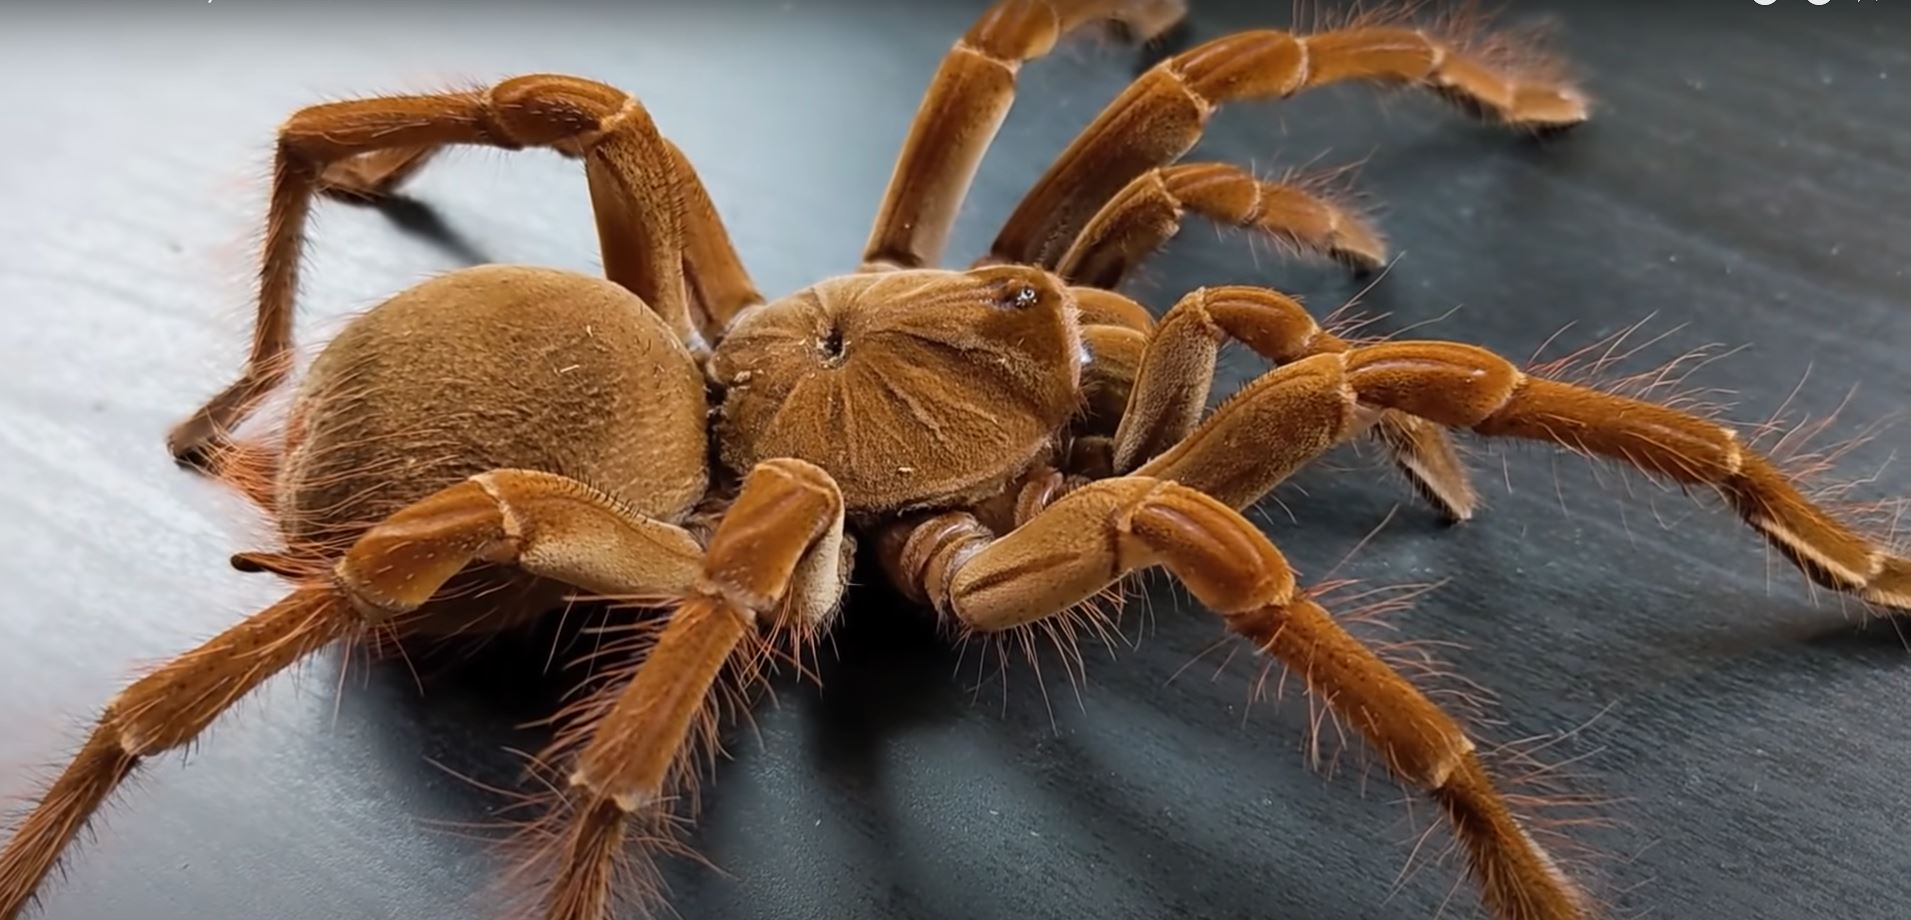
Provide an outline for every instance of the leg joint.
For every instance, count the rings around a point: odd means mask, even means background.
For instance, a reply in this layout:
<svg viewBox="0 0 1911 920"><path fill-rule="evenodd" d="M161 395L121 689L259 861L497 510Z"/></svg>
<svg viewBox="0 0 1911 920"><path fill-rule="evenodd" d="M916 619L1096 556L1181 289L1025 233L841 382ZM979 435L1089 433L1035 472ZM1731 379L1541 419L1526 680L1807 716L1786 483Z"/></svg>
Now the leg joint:
<svg viewBox="0 0 1911 920"><path fill-rule="evenodd" d="M1121 528L1138 540L1189 588L1203 604L1225 616L1287 604L1296 592L1296 578L1285 560L1269 541L1229 507L1204 493L1173 483L1163 483L1130 509Z"/></svg>
<svg viewBox="0 0 1911 920"><path fill-rule="evenodd" d="M542 74L510 78L486 91L482 106L483 130L499 147L552 146L608 131L621 120L642 109L633 97L606 84L570 76Z"/></svg>

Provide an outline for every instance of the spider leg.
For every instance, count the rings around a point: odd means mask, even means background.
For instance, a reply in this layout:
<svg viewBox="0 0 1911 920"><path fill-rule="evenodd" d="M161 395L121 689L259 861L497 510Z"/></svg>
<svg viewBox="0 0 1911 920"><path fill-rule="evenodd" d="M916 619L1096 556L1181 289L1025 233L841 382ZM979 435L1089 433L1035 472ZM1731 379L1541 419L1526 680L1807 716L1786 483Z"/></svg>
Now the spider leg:
<svg viewBox="0 0 1911 920"><path fill-rule="evenodd" d="M968 631L992 632L1015 628L1066 611L1139 569L1164 566L1234 631L1305 678L1308 689L1355 726L1396 776L1424 790L1445 808L1470 857L1470 866L1486 902L1502 920L1580 920L1591 915L1584 896L1519 824L1474 752L1474 745L1452 718L1342 628L1302 590L1279 551L1238 512L1193 488L1151 477L1138 476L1096 481L1068 494L1005 536L996 538L970 515L950 512L901 524L883 534L880 557L896 584Z"/></svg>
<svg viewBox="0 0 1911 920"><path fill-rule="evenodd" d="M1155 327L1155 319L1148 309L1130 298L1105 288L1074 286L1069 288L1069 293L1076 299L1079 322L1084 326L1106 326L1123 328L1146 334L1151 333Z"/></svg>
<svg viewBox="0 0 1911 920"><path fill-rule="evenodd" d="M399 511L358 538L333 569L333 579L370 623L384 622L418 611L455 575L475 563L511 564L529 573L605 596L659 600L681 596L702 564L703 554L693 535L679 526L639 515L606 494L568 477L538 471L505 469L486 472L439 491Z"/></svg>
<svg viewBox="0 0 1911 920"><path fill-rule="evenodd" d="M1082 340L1092 359L1082 370L1081 389L1084 402L1084 416L1075 427L1076 434L1111 438L1117 431L1136 384L1144 356L1152 341L1148 333L1124 327L1085 324L1081 328ZM1105 464L1110 471L1096 478L1113 475L1113 462Z"/></svg>
<svg viewBox="0 0 1911 920"><path fill-rule="evenodd" d="M640 295L696 351L741 307L762 300L745 274L705 192L683 155L660 135L639 101L610 86L569 76L531 75L506 80L486 90L364 99L312 106L296 112L279 131L260 279L256 324L249 357L240 377L171 431L167 443L174 457L201 468L260 400L290 374L294 303L306 223L314 193L327 188L347 194L380 194L423 164L433 149L452 143L504 148L551 147L584 157L607 277Z"/></svg>
<svg viewBox="0 0 1911 920"><path fill-rule="evenodd" d="M1247 386L1186 438L1136 469L1134 473L1182 482L1239 508L1255 501L1297 468L1358 431L1367 413L1386 409L1487 436L1533 439L1618 460L1650 475L1680 484L1715 489L1747 522L1816 583L1887 608L1911 611L1911 560L1868 539L1804 496L1770 460L1741 445L1731 428L1670 407L1523 373L1506 359L1477 346L1446 342L1400 341L1319 354L1267 373Z"/></svg>
<svg viewBox="0 0 1911 920"><path fill-rule="evenodd" d="M368 530L330 573L307 579L285 598L131 684L107 705L90 737L0 851L0 920L17 918L65 848L116 787L143 759L191 743L235 702L275 674L327 646L363 633L371 624L388 623L403 629L403 615L421 607L450 577L473 562L513 563L523 570L604 594L663 598L683 595L703 566L701 549L687 531L631 514L604 495L563 477L528 471L501 470L480 475L427 497Z"/></svg>
<svg viewBox="0 0 1911 920"><path fill-rule="evenodd" d="M316 183L318 191L341 200L370 203L387 198L443 150L441 146L424 145L375 150L326 164L320 172Z"/></svg>
<svg viewBox="0 0 1911 920"><path fill-rule="evenodd" d="M1358 212L1298 183L1262 180L1244 170L1226 163L1189 163L1151 169L1129 182L1092 217L1060 259L1055 272L1072 283L1114 289L1135 268L1180 231L1183 214L1189 210L1223 225L1260 232L1292 250L1325 254L1359 271L1376 269L1385 264L1387 247L1378 230Z"/></svg>
<svg viewBox="0 0 1911 920"><path fill-rule="evenodd" d="M1227 286L1199 289L1183 297L1161 320L1142 357L1114 440L1113 473L1129 474L1189 437L1205 409L1221 343L1228 338L1241 342L1279 366L1316 355L1345 353L1354 346L1322 328L1298 302L1281 293L1258 287ZM1418 492L1453 522L1470 519L1478 501L1464 467L1447 433L1436 424L1399 410L1361 407L1359 422L1381 442ZM1298 433L1281 428L1283 439Z"/></svg>
<svg viewBox="0 0 1911 920"><path fill-rule="evenodd" d="M1561 128L1587 118L1587 101L1576 88L1551 77L1548 66L1510 66L1503 55L1478 53L1473 49L1511 43L1504 35L1461 41L1433 31L1383 24L1361 25L1303 36L1276 30L1247 31L1221 37L1163 61L1135 81L1076 138L1023 199L996 238L988 261L1056 267L1093 216L1123 188L1151 169L1174 163L1194 146L1214 112L1225 103L1256 98L1286 98L1303 90L1349 79L1422 86L1507 125L1529 129Z"/></svg>
<svg viewBox="0 0 1911 920"><path fill-rule="evenodd" d="M975 22L944 58L923 99L901 151L864 252L864 269L932 267L939 259L952 224L984 154L1012 107L1017 69L1023 62L1046 55L1064 35L1097 21L1116 21L1143 41L1173 26L1183 15L1183 0L999 0Z"/></svg>
<svg viewBox="0 0 1911 920"><path fill-rule="evenodd" d="M588 730L588 740L576 758L546 909L545 920L599 920L611 916L614 866L629 830L649 819L662 823L669 813L668 795L689 786L699 765L694 753L714 750L713 689L726 662L742 669L746 680L759 669L761 644L748 642L760 624L786 630L799 640L812 640L828 627L846 583L842 498L835 484L823 470L801 461L778 458L758 465L717 527L698 578L668 622L656 645L614 702ZM651 887L640 895L655 896L654 878Z"/></svg>
<svg viewBox="0 0 1911 920"><path fill-rule="evenodd" d="M1155 320L1144 306L1110 290L1088 287L1071 287L1068 292L1076 301L1083 345L1091 357L1082 369L1080 388L1083 400L1083 414L1070 426L1069 455L1062 464L1070 473L1092 479L1112 477L1113 437L1124 414L1145 352L1155 329Z"/></svg>

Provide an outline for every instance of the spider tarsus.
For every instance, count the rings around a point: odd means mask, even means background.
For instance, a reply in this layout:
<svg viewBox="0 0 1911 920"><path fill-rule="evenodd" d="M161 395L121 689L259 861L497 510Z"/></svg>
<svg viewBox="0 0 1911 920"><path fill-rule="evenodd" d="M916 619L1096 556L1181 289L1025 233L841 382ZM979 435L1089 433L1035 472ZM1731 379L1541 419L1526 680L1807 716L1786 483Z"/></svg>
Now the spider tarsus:
<svg viewBox="0 0 1911 920"><path fill-rule="evenodd" d="M221 451L219 445L212 439L195 434L177 432L169 439L168 452L175 465L182 469L208 476L217 476L217 458Z"/></svg>
<svg viewBox="0 0 1911 920"><path fill-rule="evenodd" d="M0 852L0 920L11 920L22 915L33 899L40 883L57 867L64 851L115 788L132 772L142 758L127 751L118 735L105 729L103 723L46 791L39 805L14 828L5 850Z"/></svg>
<svg viewBox="0 0 1911 920"><path fill-rule="evenodd" d="M552 882L545 920L608 920L616 894L616 866L625 841L625 824L631 814L611 798L595 798L583 805L568 835L562 839L556 874Z"/></svg>
<svg viewBox="0 0 1911 920"><path fill-rule="evenodd" d="M1893 555L1885 558L1879 572L1861 595L1870 602L1902 612L1911 611L1911 558Z"/></svg>
<svg viewBox="0 0 1911 920"><path fill-rule="evenodd" d="M1562 871L1556 861L1514 818L1475 754L1468 752L1445 782L1429 791L1447 813L1451 825L1467 850L1468 862L1487 902L1497 915L1508 920L1586 920L1593 916L1593 899Z"/></svg>

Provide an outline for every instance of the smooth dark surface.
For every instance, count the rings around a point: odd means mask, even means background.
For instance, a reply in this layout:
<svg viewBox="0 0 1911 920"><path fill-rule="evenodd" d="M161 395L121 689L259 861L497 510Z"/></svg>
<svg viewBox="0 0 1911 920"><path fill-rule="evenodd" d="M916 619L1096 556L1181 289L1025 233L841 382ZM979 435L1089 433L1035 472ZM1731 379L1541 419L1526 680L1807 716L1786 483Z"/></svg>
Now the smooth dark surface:
<svg viewBox="0 0 1911 920"><path fill-rule="evenodd" d="M938 57L982 5L824 2L366 8L219 1L208 5L8 7L0 35L8 139L0 159L0 794L27 796L134 668L180 651L277 595L272 579L232 573L226 554L265 542L268 526L233 496L170 465L162 432L239 366L272 128L301 103L548 69L588 74L637 92L701 170L760 284L777 293L853 266L907 123ZM1367 159L1358 177L1404 258L1364 301L1384 329L1480 342L1522 359L1556 335L1555 356L1644 321L1631 373L1711 342L1746 349L1697 371L1690 384L1736 391L1736 420L1843 412L1830 437L1844 438L1910 404L1911 12L1901 3L1710 2L1549 4L1600 108L1595 124L1542 145L1475 126L1428 100L1354 87L1224 112L1198 154L1273 169ZM1555 451L1495 445L1475 453L1489 505L1474 524L1444 529L1390 476L1350 454L1299 477L1256 513L1308 578L1322 577L1372 529L1387 523L1337 574L1380 584L1446 581L1376 637L1431 640L1451 667L1501 698L1479 733L1488 744L1579 730L1553 749L1612 826L1571 832L1599 855L1586 879L1620 917L1887 920L1911 912L1911 657L1894 626L1805 584L1725 512ZM1091 656L1079 701L1055 666L997 676L939 646L922 618L879 591L849 609L823 692L785 680L718 771L696 845L728 874L672 863L676 907L685 918L1363 918L1435 916L1460 878L1454 858L1393 885L1431 809L1350 761L1326 781L1298 754L1308 707L1295 699L1246 712L1253 663L1217 653L1172 677L1222 633L1214 619L1158 578L1124 621L1140 647ZM417 689L405 668L323 660L241 706L183 766L173 757L145 768L47 894L47 920L177 920L485 917L503 860L465 831L504 803L447 772L510 783L548 688L513 672L536 653ZM324 204L309 257L302 342L319 343L346 316L429 274L481 259L596 269L595 238L580 170L550 155L465 152L436 165L411 188L421 206L396 214ZM1141 65L1137 52L1080 41L1024 71L1023 91L958 227L953 256L972 257L1049 159ZM1131 290L1159 310L1199 283L1266 282L1305 294L1324 313L1359 288L1334 270L1288 262L1198 225ZM1849 453L1839 475L1877 478L1858 497L1911 495L1901 427ZM1189 38L1284 22L1287 3L1202 0ZM1259 370L1233 354L1221 392ZM1442 916L1479 912L1463 882Z"/></svg>

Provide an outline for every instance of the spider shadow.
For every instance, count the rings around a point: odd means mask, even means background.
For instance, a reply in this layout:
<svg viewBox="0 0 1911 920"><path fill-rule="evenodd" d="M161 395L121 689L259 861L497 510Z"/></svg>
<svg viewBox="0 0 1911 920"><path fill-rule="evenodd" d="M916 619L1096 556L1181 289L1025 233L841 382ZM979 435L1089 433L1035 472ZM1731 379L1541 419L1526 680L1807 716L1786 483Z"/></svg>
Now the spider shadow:
<svg viewBox="0 0 1911 920"><path fill-rule="evenodd" d="M930 617L887 588L866 584L815 661L818 682L786 672L773 680L777 726L762 743L736 727L728 730L735 762L720 762L691 844L742 877L728 878L676 860L665 864L666 878L687 904L737 902L743 889L767 880L748 868L778 855L748 837L789 812L748 800L727 808L722 790L742 776L766 777L779 797L792 779L824 814L847 813L843 827L817 833L827 848L869 879L868 889L897 897L963 876L973 880L990 867L960 854L960 838L939 823L921 829L918 803L899 800L897 785L945 787L962 806L980 805L961 762L922 766L911 734L970 747L986 778L1027 787L1042 809L1067 816L1059 862L1086 861L1100 876L1118 875L1166 909L1234 879L1258 878L1262 888L1295 893L1275 906L1278 915L1357 918L1362 902L1321 901L1310 886L1316 876L1297 866L1270 880L1268 864L1218 840L1208 822L1188 817L1189 798L1139 774L1125 746L1111 746L1108 707L1123 704L1183 712L1214 702L1213 690L1174 690L1186 699L1162 702L1161 650L1091 662L1091 685L1081 692L1089 711L1075 729L1058 730L1025 682L999 710L992 703L994 675L979 687L968 677L973 660L943 641ZM375 664L350 686L340 707L345 720L366 726L425 824L495 820L501 797L475 784L523 789L524 763L511 750L537 750L547 733L516 727L554 712L578 675L552 666L583 652L576 634L599 618L589 609L567 616L565 629L540 628L471 648L452 647ZM1893 630L1840 624L1833 628L1760 630L1758 645L1802 644L1828 654L1902 665L1903 651ZM889 903L889 915L931 917L992 916L995 895L985 905L914 898ZM1159 620L1182 612L1206 620L1183 596L1149 590ZM1196 630L1174 628L1152 638L1182 654ZM1387 527L1403 540L1438 539L1421 525ZM1385 492L1385 486L1333 478L1351 493ZM1255 731L1292 729L1291 721L1260 718ZM1201 871L1189 873L1187 860L1159 858L1163 854L1199 854ZM1307 782L1281 782L1289 795L1317 795ZM898 766L897 744L915 747L905 769ZM793 773L778 777L778 756L794 762ZM1018 682L1031 679L1028 666L1016 664ZM1199 782L1182 787L1204 797ZM1270 773L1293 768L1271 762ZM804 896L827 899L820 888ZM898 833L911 845L892 845Z"/></svg>
<svg viewBox="0 0 1911 920"><path fill-rule="evenodd" d="M976 717L973 695L948 678L959 658L937 634L932 619L898 596L880 589L858 596L816 656L814 674L798 674L783 665L756 700L749 725L725 725L726 756L719 759L686 842L723 871L711 874L693 861L664 860L666 879L690 903L733 899L742 886L731 875L778 856L751 838L765 823L788 818L787 810L768 811L752 800L726 808L724 788L744 775L758 775L774 788L794 781L810 801L856 817L829 845L852 854L864 871L877 878L929 879L948 867L919 864L884 842L885 829L903 822L894 805L886 750L901 736ZM345 663L338 709L341 723L354 726L410 807L421 832L473 839L463 851L475 858L506 858L497 848L538 812L515 797L544 791L530 756L547 746L553 731L540 723L562 709L587 673L568 664L592 652L598 625L657 616L654 612L605 610L601 605L579 605L521 632L441 645L408 645L404 653L366 662L361 652Z"/></svg>
<svg viewBox="0 0 1911 920"><path fill-rule="evenodd" d="M955 661L929 616L890 590L870 584L873 567L860 570L845 610L804 674L782 666L751 713L751 725L725 728L727 754L708 779L702 810L685 841L716 864L721 874L678 860L663 868L687 915L730 915L768 898L802 914L801 905L833 905L854 916L937 916L932 904L918 894L948 872L948 865L914 859L921 846L895 846L897 836L913 844L922 842L909 820L910 804L898 800L897 738L912 734L945 737L951 723L972 719L968 695L946 677ZM831 855L820 867L792 854L791 847L815 848ZM791 877L763 867L779 863L806 867ZM724 790L753 782L757 787L726 796ZM836 874L853 866L853 880Z"/></svg>
<svg viewBox="0 0 1911 920"><path fill-rule="evenodd" d="M342 195L327 196L335 201L379 212L401 232L430 245L446 256L465 266L489 264L495 260L447 222L435 207L425 201L403 194L392 194L373 199Z"/></svg>
<svg viewBox="0 0 1911 920"><path fill-rule="evenodd" d="M1180 788L1138 800L1133 787L1149 785L1150 773L1119 738L1131 728L1107 707L1121 707L1121 698L1180 711L1213 703L1213 691L1174 692L1164 705L1162 659L1175 659L1181 652L1134 654L1134 630L1147 628L1129 621L1117 662L1083 644L1087 678L1079 688L1058 686L1063 663L1053 650L1040 649L1035 666L1012 657L1002 664L974 649L954 651L922 614L886 588L869 590L847 615L838 654L822 663L822 690L805 683L801 730L809 737L811 775L864 812L877 830L871 858L857 863L878 885L913 892L919 880L971 874L987 877L994 866L914 860L914 847L876 847L899 813L890 796L895 739L928 727L959 739L971 765L958 760L925 767L936 785L972 789L958 804L975 809L1024 789L1033 800L1023 804L1039 813L1067 814L1066 829L1053 843L1059 864L1117 865L1095 871L1130 886L1123 903L1151 899L1157 915L1178 914L1204 889L1223 890L1241 877L1272 881L1275 890L1305 891L1310 877L1298 871L1271 874L1259 852L1228 845L1202 821L1162 820L1164 812L1184 811ZM1000 901L978 895L938 910L921 901L912 905L933 917L993 916L990 906L1014 916L1013 897L999 891ZM1185 622L1148 631L1161 643L1179 649L1200 647L1211 617L1201 610ZM1178 609L1193 603L1160 579L1134 591L1134 603ZM930 831L950 825L948 837L914 841L934 849L957 850L963 842L956 817ZM1294 905L1294 916L1361 917L1356 904L1337 914L1328 904ZM1198 855L1202 871L1190 876L1185 860L1159 857L1162 852ZM1007 680L1016 683L996 706L995 691ZM1000 844L1013 844L1020 832L1004 828ZM1115 747L1080 741L1085 733Z"/></svg>
<svg viewBox="0 0 1911 920"><path fill-rule="evenodd" d="M1911 670L1911 627L1886 615L1845 610L1838 621L1823 618L1827 605L1821 592L1819 605L1786 606L1778 596L1747 596L1744 607L1754 610L1760 601L1773 612L1754 621L1738 621L1722 632L1715 623L1667 624L1663 640L1668 661L1689 670L1694 660L1708 662L1715 668L1754 668L1763 678L1755 683L1777 693L1796 682L1825 679L1828 667Z"/></svg>
<svg viewBox="0 0 1911 920"><path fill-rule="evenodd" d="M1267 860L1268 850L1298 850L1305 844L1291 827L1259 828L1244 834L1214 828L1216 821L1191 817L1218 803L1200 801L1189 807L1186 799L1164 794L1163 800L1137 800L1133 790L1104 778L1114 776L1133 777L1135 772L1110 766L1105 752L1079 743L1076 737L1060 737L1055 745L1075 765L1068 790L1058 797L1075 817L1069 831L1090 834L1098 840L1132 839L1135 845L1115 845L1104 848L1128 879L1143 880L1143 887L1162 896L1153 915L1172 916L1189 912L1180 900L1189 889L1225 888L1251 878L1258 889L1286 894L1242 909L1239 917L1304 917L1322 920L1360 920L1369 916L1372 905L1355 898L1331 896L1322 888L1320 869L1292 859ZM1279 795L1342 797L1346 784L1331 782L1313 789L1282 775ZM1192 871L1178 860L1159 860L1153 855L1164 849L1175 854L1201 854L1199 871ZM1210 798L1224 794L1196 781L1182 790ZM1286 722L1269 727L1267 719L1255 719L1254 729L1273 732L1298 729ZM1287 763L1269 763L1269 775L1298 769ZM1265 847L1241 847L1241 839L1263 839ZM1142 808L1163 801L1147 815ZM1163 820L1170 813L1182 815L1178 820ZM1376 872L1387 866L1374 862Z"/></svg>
<svg viewBox="0 0 1911 920"><path fill-rule="evenodd" d="M530 818L499 790L533 792L539 788L532 775L530 756L547 746L553 730L542 724L563 708L586 674L568 664L589 652L595 636L587 631L611 621L632 622L655 613L608 609L600 604L578 604L561 615L555 613L521 632L437 644L407 643L403 652L367 661L361 652L350 663L338 705L340 716L362 726L377 755L417 805L413 818L429 829L435 824L468 826L497 821L500 841L508 834L507 819Z"/></svg>

